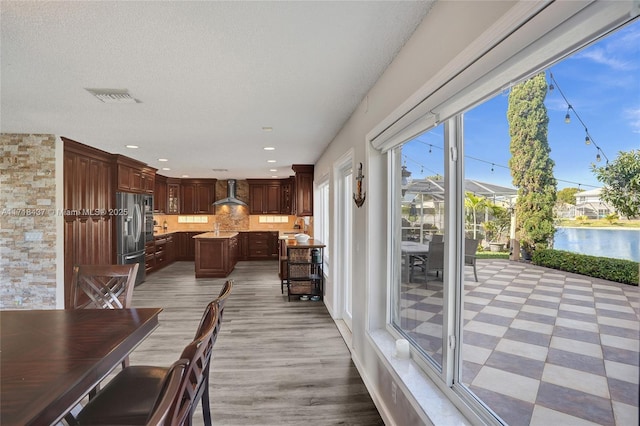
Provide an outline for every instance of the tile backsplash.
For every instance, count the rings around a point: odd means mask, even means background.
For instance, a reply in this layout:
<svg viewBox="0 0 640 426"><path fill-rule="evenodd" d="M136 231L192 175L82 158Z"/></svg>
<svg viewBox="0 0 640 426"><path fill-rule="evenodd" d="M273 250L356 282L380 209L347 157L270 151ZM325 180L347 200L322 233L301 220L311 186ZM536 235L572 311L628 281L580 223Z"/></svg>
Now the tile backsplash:
<svg viewBox="0 0 640 426"><path fill-rule="evenodd" d="M168 232L184 231L201 231L205 232L213 230L216 223L220 223L220 230L229 231L270 230L277 230L288 231L293 230L296 224L300 225L301 220L292 215L248 215L237 211L245 208L234 206L232 212L218 211L217 215L169 215L157 214L153 216L157 224L155 230L159 233L163 231L165 222L167 226L166 228ZM311 219L308 233L312 234L313 222L313 217Z"/></svg>

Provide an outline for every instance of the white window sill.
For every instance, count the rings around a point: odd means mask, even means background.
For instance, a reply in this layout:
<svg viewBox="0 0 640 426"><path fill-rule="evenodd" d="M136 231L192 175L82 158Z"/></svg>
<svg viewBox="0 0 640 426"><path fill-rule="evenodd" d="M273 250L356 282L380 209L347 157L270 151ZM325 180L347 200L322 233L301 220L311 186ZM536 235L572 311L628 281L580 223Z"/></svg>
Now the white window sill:
<svg viewBox="0 0 640 426"><path fill-rule="evenodd" d="M371 339L381 358L391 373L399 379L398 386L410 401L416 410L421 410L435 426L448 426L463 425L467 426L472 425L451 401L438 387L420 368L416 363L411 360L394 358L395 346L395 339L385 330L377 330L369 333Z"/></svg>

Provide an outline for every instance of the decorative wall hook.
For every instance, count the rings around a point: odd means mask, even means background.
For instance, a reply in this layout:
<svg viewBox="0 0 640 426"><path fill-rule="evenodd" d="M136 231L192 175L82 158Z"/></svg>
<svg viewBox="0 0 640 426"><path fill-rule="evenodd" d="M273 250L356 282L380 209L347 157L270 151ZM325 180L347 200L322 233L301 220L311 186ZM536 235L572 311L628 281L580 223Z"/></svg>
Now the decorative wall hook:
<svg viewBox="0 0 640 426"><path fill-rule="evenodd" d="M362 173L362 167L363 169L362 163L359 163L358 174L356 178L357 184L357 196L354 192L353 197L354 201L359 209L364 203L366 198L366 192L362 193L362 180L364 179L364 175Z"/></svg>

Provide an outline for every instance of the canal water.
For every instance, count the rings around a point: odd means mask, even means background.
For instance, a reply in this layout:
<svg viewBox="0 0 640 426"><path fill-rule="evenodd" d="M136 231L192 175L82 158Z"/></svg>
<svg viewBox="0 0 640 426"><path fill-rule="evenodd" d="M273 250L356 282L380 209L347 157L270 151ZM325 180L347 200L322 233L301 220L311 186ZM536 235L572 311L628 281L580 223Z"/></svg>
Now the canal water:
<svg viewBox="0 0 640 426"><path fill-rule="evenodd" d="M574 228L558 227L554 239L554 249L562 250L595 256L624 259L640 262L640 229L584 228Z"/></svg>

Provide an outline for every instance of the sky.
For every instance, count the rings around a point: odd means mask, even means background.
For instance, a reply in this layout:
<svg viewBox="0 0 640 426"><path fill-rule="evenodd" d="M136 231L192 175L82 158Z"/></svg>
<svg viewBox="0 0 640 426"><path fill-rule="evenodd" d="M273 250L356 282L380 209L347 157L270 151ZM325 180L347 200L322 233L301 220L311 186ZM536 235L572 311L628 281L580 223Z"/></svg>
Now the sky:
<svg viewBox="0 0 640 426"><path fill-rule="evenodd" d="M614 161L620 152L640 148L640 19L631 24L562 60L546 70L547 84L551 83L550 72L556 81L555 90L548 92L545 101L549 118L548 141L551 151L550 156L555 163L554 174L558 182L557 188L574 187L586 190L602 186L591 170L592 163L603 167L607 159ZM508 168L510 138L506 116L509 93L506 91L464 113L465 164L465 178L512 187L511 178ZM405 163L414 178L421 178L442 172L442 125L406 145ZM585 145L585 126L595 144L601 148L601 162L596 161L597 149L594 144ZM570 124L564 123L568 105L559 92L558 86L572 107ZM576 113L585 125L578 120Z"/></svg>

